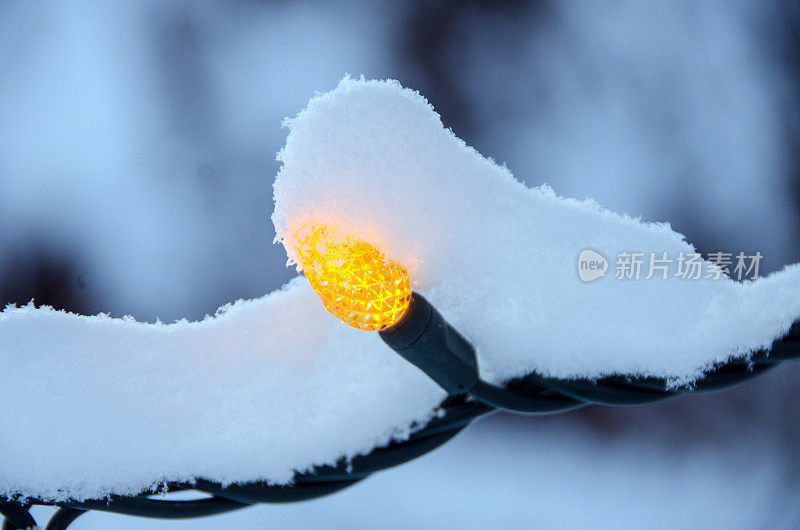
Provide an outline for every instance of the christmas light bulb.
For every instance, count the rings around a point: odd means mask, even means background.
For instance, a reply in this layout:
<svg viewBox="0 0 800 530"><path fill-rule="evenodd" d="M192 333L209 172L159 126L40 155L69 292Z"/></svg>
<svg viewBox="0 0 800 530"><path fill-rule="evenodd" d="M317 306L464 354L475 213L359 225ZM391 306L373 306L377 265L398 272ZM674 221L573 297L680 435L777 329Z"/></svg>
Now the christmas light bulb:
<svg viewBox="0 0 800 530"><path fill-rule="evenodd" d="M401 319L409 305L411 297L409 276L405 267L391 260L369 243L350 237L338 237L325 226L309 225L298 230L294 239L296 258L310 284L327 310L345 324L363 330L380 330L390 327Z"/></svg>

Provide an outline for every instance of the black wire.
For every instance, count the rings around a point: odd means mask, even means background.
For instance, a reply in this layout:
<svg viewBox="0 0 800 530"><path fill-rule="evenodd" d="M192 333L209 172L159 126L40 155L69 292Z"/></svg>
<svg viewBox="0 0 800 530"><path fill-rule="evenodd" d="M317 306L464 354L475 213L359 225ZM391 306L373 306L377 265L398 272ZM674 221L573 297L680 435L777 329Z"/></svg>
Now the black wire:
<svg viewBox="0 0 800 530"><path fill-rule="evenodd" d="M79 517L87 512L87 510L70 508L60 508L50 520L45 529L46 530L65 530Z"/></svg>
<svg viewBox="0 0 800 530"><path fill-rule="evenodd" d="M350 486L361 480L362 477L329 481L297 482L289 486L277 486L259 482L237 485L223 486L214 482L202 480L197 481L197 488L219 497L241 503L252 504L265 502L270 503L282 503L303 501L330 494Z"/></svg>
<svg viewBox="0 0 800 530"><path fill-rule="evenodd" d="M432 434L428 436L417 437L383 448L377 448L367 455L356 457L350 463L334 467L323 466L314 470L311 474L299 475L296 479L297 485L331 480L346 481L353 479L362 479L374 472L390 468L407 462L431 451L439 447L451 439L468 424L464 424L439 433Z"/></svg>
<svg viewBox="0 0 800 530"><path fill-rule="evenodd" d="M167 518L172 519L191 518L218 514L242 508L250 505L222 498L212 497L196 500L160 500L138 497L111 496L108 500L88 500L80 502L60 502L56 505L83 510L87 509L154 518Z"/></svg>
<svg viewBox="0 0 800 530"><path fill-rule="evenodd" d="M30 528L37 526L36 522L29 512L29 505L20 503L13 501L6 501L0 500L0 514L4 517L5 521L1 530L20 530Z"/></svg>
<svg viewBox="0 0 800 530"><path fill-rule="evenodd" d="M491 407L526 414L550 414L564 412L585 406L585 403L563 392L553 392L549 389L544 389L527 394L516 392L507 387L498 387L479 379L468 392L477 400Z"/></svg>

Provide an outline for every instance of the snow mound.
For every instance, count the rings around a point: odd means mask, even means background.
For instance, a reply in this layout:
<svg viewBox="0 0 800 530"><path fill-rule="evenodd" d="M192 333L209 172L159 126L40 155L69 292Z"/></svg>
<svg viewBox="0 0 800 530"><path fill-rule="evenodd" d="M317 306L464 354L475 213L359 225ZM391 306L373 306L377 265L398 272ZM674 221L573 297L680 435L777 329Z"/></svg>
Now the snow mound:
<svg viewBox="0 0 800 530"><path fill-rule="evenodd" d="M594 202L560 198L547 186L530 189L515 179L508 169L479 154L443 126L437 113L420 94L395 82L345 78L334 91L316 96L297 117L286 122L290 132L278 159L283 163L275 183L274 227L291 254L294 227L303 223L325 224L370 242L410 269L413 287L424 294L477 347L482 377L498 382L534 371L549 377L596 377L617 373L666 377L678 384L691 382L713 365L766 346L785 333L800 314L800 269L796 265L754 282L707 278L707 266L697 280L676 276L679 258L697 251L666 224L650 224L605 210ZM593 282L583 282L578 274L578 256L587 248L606 258L610 272ZM645 254L640 279L615 279L615 261L620 252ZM666 280L659 270L647 281L650 252L673 261Z"/></svg>
<svg viewBox="0 0 800 530"><path fill-rule="evenodd" d="M426 423L445 392L383 345L376 333L356 333L329 317L304 279L298 277L282 289L255 301L238 301L199 323L149 324L103 316L87 317L29 305L0 312L0 364L3 368L0 416L0 494L17 494L59 500L67 498L99 498L111 493L133 494L163 482L203 477L222 482L266 480L287 484L296 471L363 453L409 434L411 422Z"/></svg>
<svg viewBox="0 0 800 530"><path fill-rule="evenodd" d="M344 79L334 91L313 98L306 109L287 123L291 133L278 158L284 163L275 183L275 230L290 249L295 224L314 221L368 241L408 267L413 282L477 347L482 377L497 382L534 371L547 376L592 378L617 373L663 376L677 383L689 383L714 364L768 345L787 330L800 311L797 265L759 281L661 279L618 281L611 273L587 283L578 278L577 258L586 248L611 260L620 252L690 253L694 249L665 224L647 224L603 210L597 204L560 198L548 188L527 189L506 170L467 146L446 129L425 99L395 82ZM201 477L225 483L261 480L287 484L296 472L365 453L392 440L407 437L413 425L425 423L444 396L440 388L386 347L376 333L353 330L326 313L304 278L258 300L240 301L201 321L147 324L104 316L86 317L29 305L0 312L0 363L4 375L0 391L0 493L60 500L136 493L165 482Z"/></svg>

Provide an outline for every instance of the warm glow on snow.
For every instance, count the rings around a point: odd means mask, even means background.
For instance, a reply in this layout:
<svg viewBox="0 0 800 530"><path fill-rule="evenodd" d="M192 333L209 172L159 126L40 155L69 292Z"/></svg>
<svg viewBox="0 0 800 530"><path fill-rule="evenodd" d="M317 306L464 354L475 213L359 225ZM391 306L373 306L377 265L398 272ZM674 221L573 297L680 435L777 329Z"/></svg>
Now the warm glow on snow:
<svg viewBox="0 0 800 530"><path fill-rule="evenodd" d="M405 267L389 259L371 244L351 237L337 238L324 226L311 225L298 230L296 240L297 260L303 269L307 279L327 310L346 324L364 330L380 330L395 324L403 315L409 304L411 293L409 276Z"/></svg>

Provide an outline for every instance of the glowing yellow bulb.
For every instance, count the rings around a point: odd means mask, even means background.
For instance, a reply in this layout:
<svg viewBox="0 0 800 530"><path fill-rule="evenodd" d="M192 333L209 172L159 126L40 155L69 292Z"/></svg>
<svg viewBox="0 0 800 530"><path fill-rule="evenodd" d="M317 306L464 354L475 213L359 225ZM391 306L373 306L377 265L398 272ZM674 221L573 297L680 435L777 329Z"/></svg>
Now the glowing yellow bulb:
<svg viewBox="0 0 800 530"><path fill-rule="evenodd" d="M336 238L325 226L305 226L296 232L296 256L309 282L327 310L346 324L364 330L381 330L398 322L409 305L411 294L408 272L403 266L386 258L381 252L368 243L348 237Z"/></svg>

